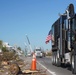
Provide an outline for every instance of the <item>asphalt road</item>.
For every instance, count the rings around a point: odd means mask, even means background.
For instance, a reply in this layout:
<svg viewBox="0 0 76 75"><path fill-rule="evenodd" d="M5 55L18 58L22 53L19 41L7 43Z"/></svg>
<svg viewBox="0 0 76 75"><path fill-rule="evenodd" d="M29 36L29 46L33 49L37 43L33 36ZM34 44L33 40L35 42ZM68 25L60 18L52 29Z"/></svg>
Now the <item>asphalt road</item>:
<svg viewBox="0 0 76 75"><path fill-rule="evenodd" d="M46 69L47 69L48 75L73 75L71 71L66 68L58 67L57 67L53 65L52 64L51 57L44 57L42 58L37 58L38 63L43 67Z"/></svg>

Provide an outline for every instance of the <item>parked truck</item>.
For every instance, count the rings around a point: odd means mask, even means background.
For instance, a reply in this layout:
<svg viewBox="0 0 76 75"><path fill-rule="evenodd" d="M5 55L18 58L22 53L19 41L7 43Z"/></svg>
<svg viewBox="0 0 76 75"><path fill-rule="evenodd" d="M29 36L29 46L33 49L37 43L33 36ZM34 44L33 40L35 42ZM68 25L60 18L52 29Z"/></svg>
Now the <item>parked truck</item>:
<svg viewBox="0 0 76 75"><path fill-rule="evenodd" d="M59 18L54 22L51 29L52 31L52 64L57 66L61 66L70 67L70 68L73 74L74 73L75 75L76 71L76 14L74 10L74 5L73 4L69 4L68 8L66 9L65 13L61 14Z"/></svg>

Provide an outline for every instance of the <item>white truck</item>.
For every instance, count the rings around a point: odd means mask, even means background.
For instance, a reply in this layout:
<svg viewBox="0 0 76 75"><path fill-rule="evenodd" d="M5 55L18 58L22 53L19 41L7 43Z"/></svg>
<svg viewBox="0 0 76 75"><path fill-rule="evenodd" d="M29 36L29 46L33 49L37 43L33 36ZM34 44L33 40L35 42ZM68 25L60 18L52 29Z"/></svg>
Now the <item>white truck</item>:
<svg viewBox="0 0 76 75"><path fill-rule="evenodd" d="M35 52L36 57L38 57L42 58L43 56L43 54L41 48L37 48L36 47Z"/></svg>

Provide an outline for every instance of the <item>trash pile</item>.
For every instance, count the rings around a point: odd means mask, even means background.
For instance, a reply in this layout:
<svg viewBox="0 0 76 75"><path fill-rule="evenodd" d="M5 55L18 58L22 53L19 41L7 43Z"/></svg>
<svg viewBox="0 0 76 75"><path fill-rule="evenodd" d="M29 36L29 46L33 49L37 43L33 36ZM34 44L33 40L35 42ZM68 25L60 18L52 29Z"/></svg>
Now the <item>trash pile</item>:
<svg viewBox="0 0 76 75"><path fill-rule="evenodd" d="M19 59L18 55L17 54L16 56L14 52L2 52L0 55L0 75L11 75L11 70L10 72L11 64L12 64L17 60Z"/></svg>
<svg viewBox="0 0 76 75"><path fill-rule="evenodd" d="M37 70L31 70L30 67L31 69L31 64L25 60L20 59L19 56L16 55L11 52L5 52L7 53L0 54L0 75L46 75L46 72L43 71L39 69Z"/></svg>

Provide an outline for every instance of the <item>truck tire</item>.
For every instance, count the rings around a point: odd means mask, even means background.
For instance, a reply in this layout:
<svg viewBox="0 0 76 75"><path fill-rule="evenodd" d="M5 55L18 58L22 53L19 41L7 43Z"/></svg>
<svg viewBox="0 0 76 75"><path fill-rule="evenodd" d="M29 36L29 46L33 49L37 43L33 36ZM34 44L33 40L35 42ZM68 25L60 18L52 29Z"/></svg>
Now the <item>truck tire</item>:
<svg viewBox="0 0 76 75"><path fill-rule="evenodd" d="M61 62L59 56L59 51L56 51L56 65L57 67L61 66Z"/></svg>
<svg viewBox="0 0 76 75"><path fill-rule="evenodd" d="M52 57L52 64L55 65L55 52L53 52Z"/></svg>
<svg viewBox="0 0 76 75"><path fill-rule="evenodd" d="M52 63L54 66L54 56L52 54Z"/></svg>
<svg viewBox="0 0 76 75"><path fill-rule="evenodd" d="M76 55L72 55L72 63L71 61L72 68L71 66L72 70L72 73L75 74L76 74Z"/></svg>
<svg viewBox="0 0 76 75"><path fill-rule="evenodd" d="M57 66L58 60L57 55L57 51L55 51L54 54L54 65Z"/></svg>
<svg viewBox="0 0 76 75"><path fill-rule="evenodd" d="M72 72L74 75L74 55L72 55L71 64Z"/></svg>
<svg viewBox="0 0 76 75"><path fill-rule="evenodd" d="M60 67L61 63L59 58L56 56L56 66L59 67Z"/></svg>
<svg viewBox="0 0 76 75"><path fill-rule="evenodd" d="M54 57L52 55L52 64L54 64Z"/></svg>

